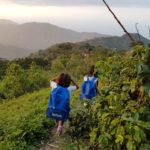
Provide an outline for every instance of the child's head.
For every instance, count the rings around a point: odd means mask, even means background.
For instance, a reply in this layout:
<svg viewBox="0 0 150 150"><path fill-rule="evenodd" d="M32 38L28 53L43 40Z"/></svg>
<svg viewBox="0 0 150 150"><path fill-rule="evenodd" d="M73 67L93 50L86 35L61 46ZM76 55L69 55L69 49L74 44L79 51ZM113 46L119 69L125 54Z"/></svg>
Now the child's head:
<svg viewBox="0 0 150 150"><path fill-rule="evenodd" d="M58 82L57 82L60 86L64 87L68 87L69 86L71 82L71 78L69 74L61 73L58 78Z"/></svg>
<svg viewBox="0 0 150 150"><path fill-rule="evenodd" d="M92 65L87 73L89 77L90 76L94 75L94 65Z"/></svg>

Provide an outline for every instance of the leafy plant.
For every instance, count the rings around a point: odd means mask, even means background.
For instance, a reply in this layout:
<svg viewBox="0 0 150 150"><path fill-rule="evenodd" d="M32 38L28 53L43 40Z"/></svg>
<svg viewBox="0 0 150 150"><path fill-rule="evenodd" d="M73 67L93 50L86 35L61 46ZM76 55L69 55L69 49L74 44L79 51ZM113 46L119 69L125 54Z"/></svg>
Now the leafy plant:
<svg viewBox="0 0 150 150"><path fill-rule="evenodd" d="M40 145L42 140L42 142L47 141L50 133L50 129L54 126L53 122L46 118L45 113L48 98L47 93L49 93L49 89L42 89L41 91L35 92L31 94L27 94L23 96L13 100L4 102L3 104L0 104L0 149L7 150L12 150L16 149L16 150L37 149Z"/></svg>
<svg viewBox="0 0 150 150"><path fill-rule="evenodd" d="M150 129L150 121L149 117L150 103L149 101L150 97L149 93L150 93L149 83L145 82L149 80L150 76L149 72L150 70L149 60L150 54L150 47L136 46L130 55L128 52L125 56L123 56L117 53L112 56L99 61L95 64L99 75L100 84L99 87L100 91L100 95L95 98L90 104L90 106L88 101L86 108L86 111L80 110L75 111L72 116L72 119L70 123L70 133L73 139L85 138L86 136L90 143L88 147L92 149L119 150L134 150L138 149L143 150L143 149L148 150L150 147L150 141L149 137ZM84 108L84 103L79 103L78 106Z"/></svg>

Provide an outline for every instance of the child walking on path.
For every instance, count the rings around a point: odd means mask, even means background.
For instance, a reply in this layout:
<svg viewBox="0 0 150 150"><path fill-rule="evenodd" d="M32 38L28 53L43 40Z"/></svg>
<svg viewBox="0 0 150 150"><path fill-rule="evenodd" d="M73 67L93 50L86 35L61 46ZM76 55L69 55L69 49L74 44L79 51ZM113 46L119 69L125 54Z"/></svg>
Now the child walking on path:
<svg viewBox="0 0 150 150"><path fill-rule="evenodd" d="M55 78L50 81L50 87L52 88L49 100L48 107L46 113L47 117L50 118L54 119L56 122L56 132L57 134L61 134L62 132L63 125L65 121L69 118L70 106L70 104L71 92L78 89L79 88L77 84L71 79L70 75L62 73L62 74Z"/></svg>
<svg viewBox="0 0 150 150"><path fill-rule="evenodd" d="M95 73L94 66L95 65L92 65L87 73L84 77L84 81L81 86L81 92L80 97L81 101L83 99L91 99L97 95L98 93L99 95L98 86L98 78Z"/></svg>

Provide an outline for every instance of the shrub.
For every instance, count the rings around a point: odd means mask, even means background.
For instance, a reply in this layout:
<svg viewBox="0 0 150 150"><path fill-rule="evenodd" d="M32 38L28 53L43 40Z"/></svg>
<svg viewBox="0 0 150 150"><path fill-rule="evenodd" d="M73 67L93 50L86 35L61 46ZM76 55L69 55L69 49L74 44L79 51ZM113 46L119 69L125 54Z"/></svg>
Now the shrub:
<svg viewBox="0 0 150 150"><path fill-rule="evenodd" d="M149 118L150 108L150 85L145 81L149 81L150 77L150 67L149 63L150 51L150 47L146 48L141 46L135 48L131 55L123 56L116 54L114 56L106 58L105 60L97 62L96 67L99 73L100 83L99 87L100 89L100 94L89 106L89 102L87 103L86 108L86 114L82 111L75 111L72 117L70 124L70 134L76 139L83 137L87 137L90 143L88 147L92 149L119 150L148 150L150 147L150 116ZM79 104L79 106L84 108L84 103Z"/></svg>
<svg viewBox="0 0 150 150"><path fill-rule="evenodd" d="M6 101L2 104L0 104L0 149L3 150L15 150L38 149L38 148L43 141L47 141L48 138L50 133L50 129L54 126L53 122L46 118L45 113L47 102L48 97L47 94L49 89L43 89L43 90L29 94L27 94L16 99L10 101Z"/></svg>

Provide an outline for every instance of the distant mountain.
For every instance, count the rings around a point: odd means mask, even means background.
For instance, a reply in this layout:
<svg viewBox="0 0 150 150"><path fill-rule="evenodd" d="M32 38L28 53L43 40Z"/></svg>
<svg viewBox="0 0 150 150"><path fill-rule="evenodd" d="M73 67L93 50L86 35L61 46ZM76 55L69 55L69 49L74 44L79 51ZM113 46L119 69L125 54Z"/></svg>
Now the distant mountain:
<svg viewBox="0 0 150 150"><path fill-rule="evenodd" d="M82 33L63 28L47 23L42 23L34 22L22 24L18 24L10 20L6 20L2 19L0 21L0 45L6 46L2 48L0 46L0 56L1 58L3 53L7 54L6 52L7 50L9 56L14 56L11 58L14 58L26 56L24 52L22 51L26 50L31 52L38 51L39 49L43 49L48 47L57 43L68 42L77 42L89 39L96 37L104 37L107 35L101 35L103 34L84 32ZM17 52L20 48L20 53L18 52L17 54ZM16 51L14 54L15 48L16 46ZM5 58L10 58L6 56L5 56ZM22 54L22 55L19 54L23 53ZM13 49L14 51L11 50Z"/></svg>
<svg viewBox="0 0 150 150"><path fill-rule="evenodd" d="M95 38L88 40L87 40L81 43L88 43L93 46L97 46L100 45L106 48L113 49L124 50L128 50L131 46L131 42L127 35L124 35L120 37L119 36L103 37ZM147 39L141 35L140 34L140 38L141 42L143 42L146 46L149 42L150 44L150 40ZM131 34L133 38L137 41L139 41L139 37L138 34L134 33L135 34Z"/></svg>
<svg viewBox="0 0 150 150"><path fill-rule="evenodd" d="M5 19L0 19L0 24L7 25L11 25L9 24L14 25L15 24L16 26L17 23L13 21Z"/></svg>
<svg viewBox="0 0 150 150"><path fill-rule="evenodd" d="M28 56L31 52L25 49L18 47L14 46L10 46L2 45L0 43L0 58L3 59L11 59L24 57Z"/></svg>

